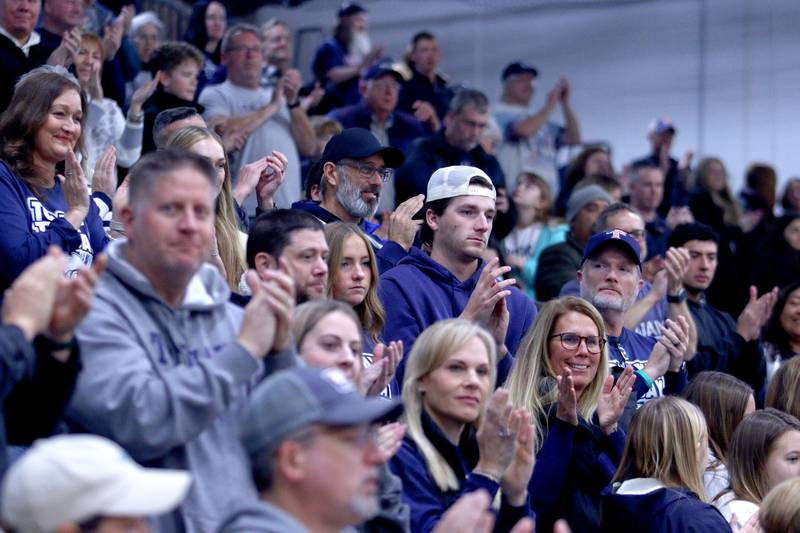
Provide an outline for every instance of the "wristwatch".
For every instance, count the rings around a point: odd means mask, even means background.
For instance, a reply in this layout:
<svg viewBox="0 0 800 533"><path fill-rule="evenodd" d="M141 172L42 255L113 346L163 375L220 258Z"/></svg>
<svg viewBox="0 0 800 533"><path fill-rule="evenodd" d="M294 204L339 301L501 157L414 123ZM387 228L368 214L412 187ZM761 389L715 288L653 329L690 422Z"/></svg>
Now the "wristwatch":
<svg viewBox="0 0 800 533"><path fill-rule="evenodd" d="M688 297L686 290L682 288L677 295L667 295L667 302L673 304L678 304L682 303L686 301Z"/></svg>

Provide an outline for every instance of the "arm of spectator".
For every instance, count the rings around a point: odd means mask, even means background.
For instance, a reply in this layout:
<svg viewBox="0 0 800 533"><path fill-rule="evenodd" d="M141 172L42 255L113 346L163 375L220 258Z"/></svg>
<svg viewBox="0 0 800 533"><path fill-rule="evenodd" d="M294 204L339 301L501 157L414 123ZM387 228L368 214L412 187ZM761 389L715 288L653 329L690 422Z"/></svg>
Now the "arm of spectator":
<svg viewBox="0 0 800 533"><path fill-rule="evenodd" d="M196 357L191 365L172 365L171 356L155 332L146 339L138 339L135 332L142 329L119 317L129 316L131 310L121 308L132 304L107 295L99 294L87 318L81 325L78 332L85 363L69 413L86 430L115 439L140 462L159 457L196 437L236 400L259 368L259 360L269 351L274 335L275 319L270 309L267 294L255 289L253 297L246 308L238 338L214 349L213 356ZM156 342L149 354L140 342ZM142 308L141 315L148 315Z"/></svg>
<svg viewBox="0 0 800 533"><path fill-rule="evenodd" d="M565 124L565 129L563 137L563 143L569 145L576 145L581 143L581 137L579 123L570 103L571 89L569 81L566 78L562 77L559 82L560 91L559 95Z"/></svg>
<svg viewBox="0 0 800 533"><path fill-rule="evenodd" d="M662 270L656 274L651 290L643 297L635 301L625 314L624 327L631 330L635 330L644 318L656 304L664 298L666 294L667 285L666 272Z"/></svg>
<svg viewBox="0 0 800 533"><path fill-rule="evenodd" d="M62 66L67 69L76 62L78 52L81 45L81 29L77 27L69 31L65 31L62 35L62 39L58 47L48 56L47 64L53 66Z"/></svg>
<svg viewBox="0 0 800 533"><path fill-rule="evenodd" d="M310 122L305 109L300 103L299 98L299 94L302 84L302 80L298 69L288 69L283 76L283 89L286 102L290 105L289 110L291 121L290 126L291 134L297 146L298 151L301 156L310 157L314 155L316 150L316 136Z"/></svg>
<svg viewBox="0 0 800 533"><path fill-rule="evenodd" d="M324 75L334 83L338 84L349 80L360 75L361 71L369 68L383 56L383 46L375 46L363 59L361 63L357 65L345 65L335 66L331 68Z"/></svg>
<svg viewBox="0 0 800 533"><path fill-rule="evenodd" d="M432 104L426 101L418 100L411 105L416 119L426 125L429 131L433 133L437 132L440 129L441 125L440 121Z"/></svg>
<svg viewBox="0 0 800 533"><path fill-rule="evenodd" d="M548 93L546 103L540 111L525 119L513 122L510 126L511 139L519 139L528 137L536 133L547 121L550 116L557 106L560 100L560 87L558 85Z"/></svg>
<svg viewBox="0 0 800 533"><path fill-rule="evenodd" d="M688 251L684 248L677 248L673 247L668 249L665 255L664 269L667 277L667 294L674 297L680 295L683 290L683 278L688 268L690 259ZM688 327L688 343L686 352L684 356L684 361L689 361L695 356L697 349L697 332L695 322L685 301L680 303L668 303L668 318L676 322L682 317L686 320Z"/></svg>

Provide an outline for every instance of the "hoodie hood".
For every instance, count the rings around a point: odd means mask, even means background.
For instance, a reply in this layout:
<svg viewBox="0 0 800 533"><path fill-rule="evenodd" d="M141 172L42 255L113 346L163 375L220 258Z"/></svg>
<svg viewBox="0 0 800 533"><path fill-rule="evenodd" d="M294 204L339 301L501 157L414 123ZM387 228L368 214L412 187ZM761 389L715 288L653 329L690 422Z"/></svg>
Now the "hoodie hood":
<svg viewBox="0 0 800 533"><path fill-rule="evenodd" d="M236 510L233 514L223 521L219 529L220 533L310 533L308 529L287 512L268 502L259 501L257 502L249 503Z"/></svg>
<svg viewBox="0 0 800 533"><path fill-rule="evenodd" d="M472 276L463 282L443 266L435 261L425 252L415 247L412 247L407 257L401 260L397 265L409 265L423 272L435 283L440 286L448 287L453 294L464 293L466 297L464 304L465 305L477 283L485 264L482 259L478 259L478 266Z"/></svg>
<svg viewBox="0 0 800 533"><path fill-rule="evenodd" d="M215 268L211 265L204 263L191 279L187 287L183 302L179 308L192 311L207 311L226 303L230 296L230 290L225 281ZM163 304L168 305L155 290L149 280L127 261L128 244L126 239L120 239L111 243L106 250L108 257L106 272L131 290L145 299L155 300Z"/></svg>

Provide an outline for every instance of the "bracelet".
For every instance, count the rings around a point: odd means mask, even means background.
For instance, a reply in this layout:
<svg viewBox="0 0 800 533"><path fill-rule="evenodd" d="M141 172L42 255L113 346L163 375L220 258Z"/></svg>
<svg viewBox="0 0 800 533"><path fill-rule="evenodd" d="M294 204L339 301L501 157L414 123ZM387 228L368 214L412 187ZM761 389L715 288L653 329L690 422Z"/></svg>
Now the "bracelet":
<svg viewBox="0 0 800 533"><path fill-rule="evenodd" d="M127 118L129 122L133 123L134 124L139 124L143 123L144 117L144 113L140 111L140 112L136 114L132 113L129 111Z"/></svg>
<svg viewBox="0 0 800 533"><path fill-rule="evenodd" d="M293 102L287 103L287 108L291 110L297 108L300 104L300 99L298 98Z"/></svg>
<svg viewBox="0 0 800 533"><path fill-rule="evenodd" d="M653 386L653 382L650 378L643 370L639 369L637 371L636 369L636 374L640 376L645 382L648 388L648 390L652 388Z"/></svg>
<svg viewBox="0 0 800 533"><path fill-rule="evenodd" d="M475 474L480 475L489 479L499 485L500 484L500 480L494 476L484 472L476 470L473 470L472 473Z"/></svg>
<svg viewBox="0 0 800 533"><path fill-rule="evenodd" d="M676 304L680 304L688 299L688 294L685 289L681 289L677 295L667 295L666 299L668 303Z"/></svg>
<svg viewBox="0 0 800 533"><path fill-rule="evenodd" d="M61 351L71 349L73 342L73 338L66 342L62 342L51 339L48 335L39 335L38 339L38 343L42 350L52 353Z"/></svg>

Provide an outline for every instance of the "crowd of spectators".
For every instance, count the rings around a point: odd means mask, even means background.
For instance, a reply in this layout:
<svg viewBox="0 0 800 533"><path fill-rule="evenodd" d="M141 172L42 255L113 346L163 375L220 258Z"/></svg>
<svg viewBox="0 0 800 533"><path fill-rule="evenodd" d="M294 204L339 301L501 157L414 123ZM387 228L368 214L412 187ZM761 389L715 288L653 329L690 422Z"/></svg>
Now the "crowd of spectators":
<svg viewBox="0 0 800 533"><path fill-rule="evenodd" d="M562 77L536 105L537 68L516 60L497 72L503 88L498 100L447 79L436 35L426 30L415 33L399 61L370 39L368 10L356 2L342 3L334 30L307 65L296 65L291 26L277 19L258 26L229 19L225 2L206 0L193 5L188 28L167 28L155 13L91 0L0 0L0 62L8 81L0 89L0 308L0 527L9 532L315 533L348 531L405 533L800 532L800 270L800 178L789 179L779 199L777 171L765 162L749 165L740 194L732 192L725 163L718 157L672 157L677 127L667 116L655 119L647 130L650 153L615 171L609 142L584 144L569 81ZM562 150L578 155L560 167Z"/></svg>

